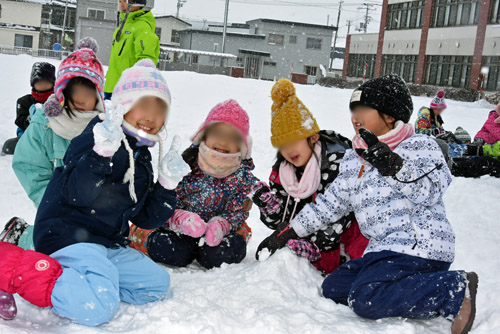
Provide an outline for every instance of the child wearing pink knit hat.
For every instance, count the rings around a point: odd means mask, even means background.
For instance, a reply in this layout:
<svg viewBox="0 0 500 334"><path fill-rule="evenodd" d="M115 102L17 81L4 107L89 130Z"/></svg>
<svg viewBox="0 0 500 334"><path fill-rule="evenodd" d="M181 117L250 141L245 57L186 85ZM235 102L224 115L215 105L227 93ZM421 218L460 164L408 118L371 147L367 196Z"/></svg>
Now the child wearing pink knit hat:
<svg viewBox="0 0 500 334"><path fill-rule="evenodd" d="M245 223L249 213L243 208L245 200L256 180L251 171L254 169L251 153L252 141L249 132L249 119L245 110L235 100L228 100L215 106L192 138L193 145L183 153L184 160L191 166L191 172L177 185L177 210L165 226L154 231L150 231L132 227L130 237L132 241L131 246L149 255L153 260L173 266L185 267L196 259L205 268L217 267L224 263L239 263L246 255L246 239L242 231L249 229Z"/></svg>

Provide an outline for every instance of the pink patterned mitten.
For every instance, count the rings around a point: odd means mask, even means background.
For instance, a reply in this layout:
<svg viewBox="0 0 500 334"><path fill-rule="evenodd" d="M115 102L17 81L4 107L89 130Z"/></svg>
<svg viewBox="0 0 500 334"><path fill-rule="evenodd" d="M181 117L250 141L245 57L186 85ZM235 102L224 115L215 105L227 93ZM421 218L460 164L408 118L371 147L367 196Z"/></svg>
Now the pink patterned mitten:
<svg viewBox="0 0 500 334"><path fill-rule="evenodd" d="M312 262L316 261L321 257L321 253L317 245L307 240L299 239L292 239L287 242L287 245L292 252L297 255L305 258Z"/></svg>
<svg viewBox="0 0 500 334"><path fill-rule="evenodd" d="M172 231L190 236L194 238L198 238L204 235L207 228L207 225L201 217L197 214L188 211L177 209L167 223L167 227L169 227Z"/></svg>
<svg viewBox="0 0 500 334"><path fill-rule="evenodd" d="M219 216L216 216L209 220L206 230L205 238L208 246L213 247L218 246L221 242L224 237L229 233L231 229L231 225L227 221L226 219Z"/></svg>

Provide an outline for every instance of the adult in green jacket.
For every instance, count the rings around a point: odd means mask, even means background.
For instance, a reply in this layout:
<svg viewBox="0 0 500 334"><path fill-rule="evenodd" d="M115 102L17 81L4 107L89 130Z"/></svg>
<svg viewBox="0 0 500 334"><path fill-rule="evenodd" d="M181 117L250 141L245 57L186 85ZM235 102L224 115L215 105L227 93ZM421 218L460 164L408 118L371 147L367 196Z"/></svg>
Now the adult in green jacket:
<svg viewBox="0 0 500 334"><path fill-rule="evenodd" d="M124 70L131 67L138 61L147 58L151 59L156 65L158 61L160 49L159 39L155 32L156 24L155 18L151 12L142 8L146 4L146 0L120 0L120 8L122 12L120 15L121 25L116 29L114 33L109 65L106 77L105 86L104 90L106 99L109 99L116 84L121 75Z"/></svg>

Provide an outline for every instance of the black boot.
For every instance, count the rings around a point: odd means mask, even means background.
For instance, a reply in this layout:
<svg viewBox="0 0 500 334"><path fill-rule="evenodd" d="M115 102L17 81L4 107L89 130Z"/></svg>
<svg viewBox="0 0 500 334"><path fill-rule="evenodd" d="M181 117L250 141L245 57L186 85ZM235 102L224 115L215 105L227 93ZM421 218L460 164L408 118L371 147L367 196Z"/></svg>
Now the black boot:
<svg viewBox="0 0 500 334"><path fill-rule="evenodd" d="M451 167L451 173L455 176L476 178L485 175L489 175L495 177L500 177L500 161L494 158L481 156L465 158L456 158L452 160Z"/></svg>
<svg viewBox="0 0 500 334"><path fill-rule="evenodd" d="M6 224L0 236L0 241L2 241L17 245L20 237L29 225L22 218L16 217L12 217Z"/></svg>

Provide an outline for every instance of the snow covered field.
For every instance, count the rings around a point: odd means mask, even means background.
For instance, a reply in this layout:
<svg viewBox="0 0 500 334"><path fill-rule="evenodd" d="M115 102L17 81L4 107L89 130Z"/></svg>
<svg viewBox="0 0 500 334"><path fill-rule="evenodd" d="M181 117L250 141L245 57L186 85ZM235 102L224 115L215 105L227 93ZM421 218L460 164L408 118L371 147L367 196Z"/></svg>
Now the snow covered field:
<svg viewBox="0 0 500 334"><path fill-rule="evenodd" d="M17 296L18 316L14 321L0 321L0 333L97 333L108 332L131 333L381 333L389 334L412 333L450 333L450 323L443 319L420 321L401 319L389 319L378 321L362 320L347 308L321 297L319 289L323 278L307 261L294 256L287 250L283 250L264 262L255 262L254 254L259 242L271 232L259 221L258 209L254 208L249 219L254 235L249 245L247 257L242 264L230 265L207 271L195 264L183 269L164 268L171 274L171 289L168 297L161 302L140 306L122 304L115 318L109 323L98 328L90 328L76 325L55 315L48 309L41 309L31 305ZM500 333L500 258L498 254L500 250L500 179L484 177L480 179L455 178L445 196L446 211L457 235L456 246L456 261L451 268L477 271L480 278L477 315L473 333ZM189 146L189 138L215 104L229 98L235 98L249 113L254 146L255 174L266 181L276 153L270 143L270 92L273 82L204 75L187 72L164 72L173 96L173 106L168 125L169 137L179 133L185 146ZM15 105L17 98L30 92L29 77L32 63L42 59L25 56L0 55L0 92L1 96L0 113L3 120L0 124L0 143L15 135ZM351 91L317 86L297 86L298 95L314 115L322 129L333 129L350 138L353 134L348 106ZM11 169L12 156L2 156L0 160L0 225L14 215L20 215L30 222L34 221L35 210ZM453 130L460 125L473 135L479 130L492 106L484 102L467 103L448 100L448 109L444 115L446 129ZM429 103L429 98L414 97L415 111L421 106ZM59 62L50 60L56 67Z"/></svg>

